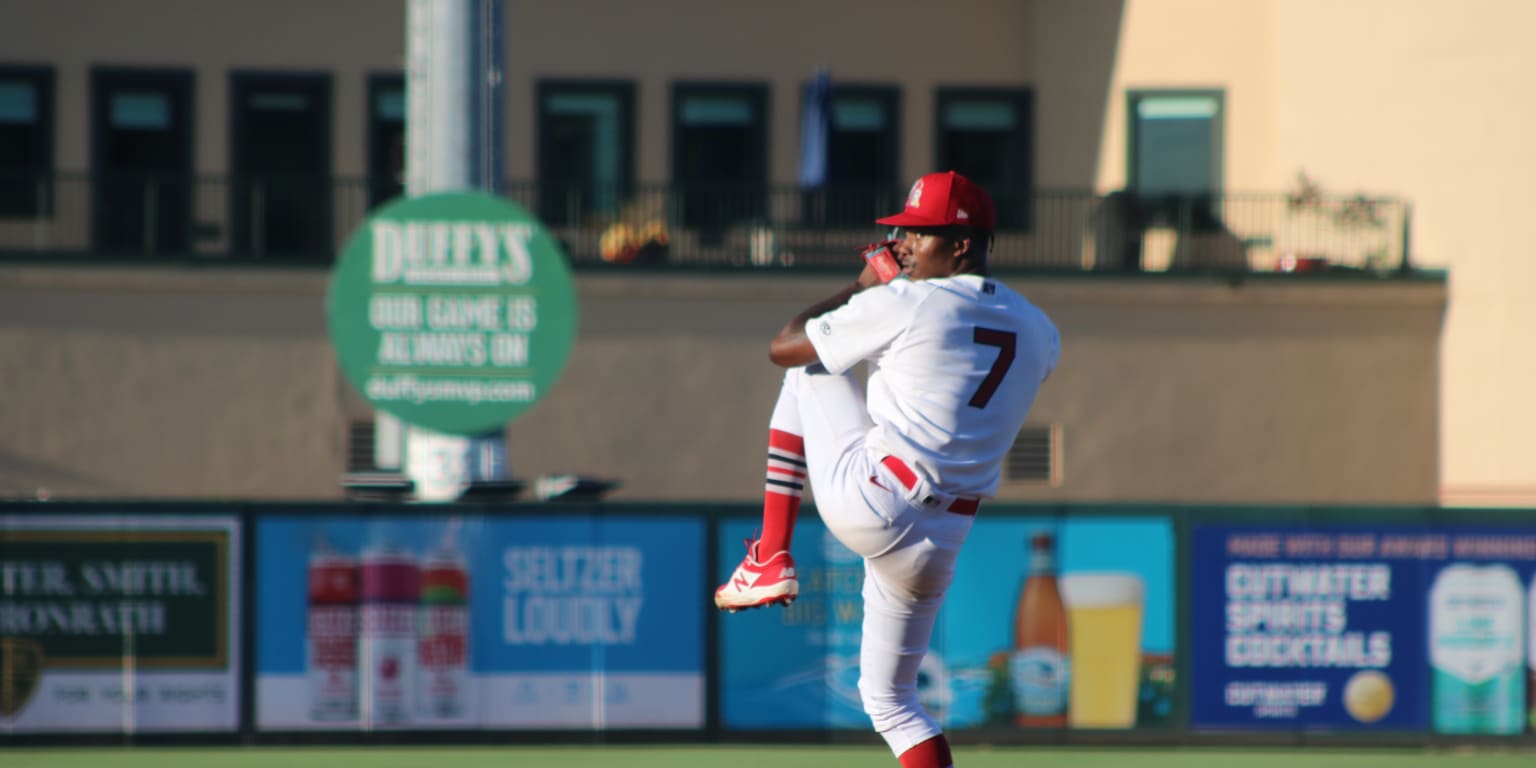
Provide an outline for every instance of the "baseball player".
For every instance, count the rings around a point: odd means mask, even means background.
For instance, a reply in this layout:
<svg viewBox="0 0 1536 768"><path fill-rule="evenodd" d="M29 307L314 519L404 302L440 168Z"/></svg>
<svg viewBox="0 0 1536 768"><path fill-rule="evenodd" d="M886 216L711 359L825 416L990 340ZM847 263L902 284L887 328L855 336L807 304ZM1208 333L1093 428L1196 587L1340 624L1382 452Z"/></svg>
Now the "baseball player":
<svg viewBox="0 0 1536 768"><path fill-rule="evenodd" d="M918 702L916 678L959 553L982 499L996 494L1003 462L1041 385L1057 363L1060 344L1057 328L1041 310L989 274L987 258L995 223L995 208L987 192L954 171L925 175L913 184L903 211L877 221L901 229L901 238L887 243L896 260L887 283L876 259L870 259L854 283L794 316L770 343L770 359L787 370L770 422L763 530L729 580L715 591L716 607L730 611L793 601L799 590L790 544L805 481L809 477L820 515L831 532L865 561L859 690L865 710L904 768L947 768L953 764L947 738ZM849 372L859 361L869 361L867 389Z"/></svg>

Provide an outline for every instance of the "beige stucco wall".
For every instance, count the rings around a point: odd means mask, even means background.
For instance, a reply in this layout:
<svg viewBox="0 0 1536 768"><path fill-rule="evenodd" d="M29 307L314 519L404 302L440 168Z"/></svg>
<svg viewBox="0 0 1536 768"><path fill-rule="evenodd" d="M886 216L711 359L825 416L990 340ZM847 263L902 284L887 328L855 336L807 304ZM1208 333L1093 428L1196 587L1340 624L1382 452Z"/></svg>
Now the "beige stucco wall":
<svg viewBox="0 0 1536 768"><path fill-rule="evenodd" d="M1536 283L1536 252L1527 222L1536 203L1536 156L1529 127L1536 119L1531 73L1536 71L1536 47L1530 44L1530 30L1536 29L1536 4L1514 0L1411 3L1359 0L1340 4L1312 0L1284 5L1282 34L1287 41L1281 68L1291 74L1280 97L1288 108L1280 117L1280 154L1336 190L1391 190L1415 201L1414 252L1423 264L1449 269L1451 297L1444 336L1442 418L1442 485L1451 503L1536 503L1536 453L1529 447L1536 421L1530 394L1536 391L1536 307L1529 294ZM1368 47L1351 30L1372 29Z"/></svg>
<svg viewBox="0 0 1536 768"><path fill-rule="evenodd" d="M1031 415L1032 424L1060 426L1062 433L1061 485L1004 484L1004 499L1275 502L1432 502L1436 494L1438 336L1444 284L1262 280L1240 283L1149 279L1010 279L1056 318L1064 339L1064 356ZM339 497L347 421L371 417L337 371L324 324L325 275L317 272L2 268L0 276L0 463L0 496L32 496L42 490L54 498L199 498L322 499ZM508 460L515 478L571 471L619 479L624 499L760 499L766 425L781 374L766 359L766 342L789 315L842 285L836 277L579 275L580 331L567 368L552 392L508 427Z"/></svg>
<svg viewBox="0 0 1536 768"><path fill-rule="evenodd" d="M1103 188L1124 183L1125 87L1214 87L1226 90L1226 184L1230 191L1288 190L1302 171L1331 193L1398 195L1414 204L1411 236L1416 264L1449 271L1451 290L1443 343L1441 413L1441 481L1444 501L1451 504L1524 503L1536 502L1536 462L1527 437L1536 427L1536 409L1527 404L1536 383L1536 305L1526 294L1536 278L1536 254L1523 224L1536 201L1536 191L1524 181L1536 174L1528 127L1536 116L1528 73L1536 70L1536 48L1529 44L1529 30L1536 27L1536 5L1521 0L1395 2L1391 0L1271 0L1237 3L1208 0L1128 0L1125 7L1097 178Z"/></svg>
<svg viewBox="0 0 1536 768"><path fill-rule="evenodd" d="M1119 39L1113 56L1114 70L1103 97L1109 102L1106 117L1096 134L1104 151L1094 180L1101 190L1124 187L1127 179L1127 91L1158 89L1207 89L1224 91L1225 188L1231 192L1277 192L1291 182L1267 149L1273 146L1276 111L1285 108L1274 99L1277 78L1274 51L1284 43L1276 37L1272 18L1277 10L1272 2L1217 3L1204 0L1132 0L1126 3Z"/></svg>

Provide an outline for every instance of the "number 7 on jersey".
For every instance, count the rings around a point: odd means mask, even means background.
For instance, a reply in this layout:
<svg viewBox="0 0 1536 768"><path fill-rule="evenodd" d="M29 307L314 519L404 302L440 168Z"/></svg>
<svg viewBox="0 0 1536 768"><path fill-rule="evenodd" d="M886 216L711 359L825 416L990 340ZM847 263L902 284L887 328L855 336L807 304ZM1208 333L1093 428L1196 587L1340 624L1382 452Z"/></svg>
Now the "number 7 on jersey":
<svg viewBox="0 0 1536 768"><path fill-rule="evenodd" d="M1015 358L1017 333L978 326L973 329L973 340L980 345L999 347L999 352L988 373L970 399L968 405L977 408L984 408L992 398Z"/></svg>

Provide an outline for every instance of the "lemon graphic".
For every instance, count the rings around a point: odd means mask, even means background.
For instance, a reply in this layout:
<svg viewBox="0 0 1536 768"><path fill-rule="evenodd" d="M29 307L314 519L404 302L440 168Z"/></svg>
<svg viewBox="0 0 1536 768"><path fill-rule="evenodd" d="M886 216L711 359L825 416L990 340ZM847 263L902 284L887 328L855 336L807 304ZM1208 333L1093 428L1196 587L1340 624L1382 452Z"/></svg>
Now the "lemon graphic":
<svg viewBox="0 0 1536 768"><path fill-rule="evenodd" d="M1364 723L1373 723L1385 717L1390 711L1394 703L1395 693L1391 680L1381 672L1373 670L1365 670L1357 673L1348 680L1344 689L1344 705L1349 714L1358 721Z"/></svg>

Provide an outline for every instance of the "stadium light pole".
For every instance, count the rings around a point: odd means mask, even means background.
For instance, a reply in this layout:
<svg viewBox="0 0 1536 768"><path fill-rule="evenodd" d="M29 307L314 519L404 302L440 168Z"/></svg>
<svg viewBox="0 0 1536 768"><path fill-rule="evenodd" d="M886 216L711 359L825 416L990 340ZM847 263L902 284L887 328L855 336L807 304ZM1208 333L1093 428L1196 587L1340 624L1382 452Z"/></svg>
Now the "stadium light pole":
<svg viewBox="0 0 1536 768"><path fill-rule="evenodd" d="M496 195L504 192L503 149L504 112L502 94L504 58L503 0L406 0L406 193L413 197L437 192L475 190ZM396 469L413 481L415 497L422 501L454 501L472 484L509 482L504 430L473 436L448 435L408 425L381 411L375 417L375 465L382 469Z"/></svg>

